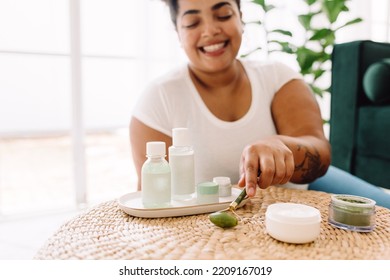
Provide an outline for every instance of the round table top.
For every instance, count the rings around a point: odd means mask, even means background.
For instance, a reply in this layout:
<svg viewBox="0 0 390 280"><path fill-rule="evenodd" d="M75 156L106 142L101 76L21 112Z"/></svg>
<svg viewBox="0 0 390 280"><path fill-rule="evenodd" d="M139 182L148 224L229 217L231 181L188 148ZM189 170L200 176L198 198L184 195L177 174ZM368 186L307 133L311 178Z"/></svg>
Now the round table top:
<svg viewBox="0 0 390 280"><path fill-rule="evenodd" d="M236 227L228 229L219 228L210 222L207 214L165 218L141 218L128 215L119 208L117 200L108 201L97 206L67 222L56 232L36 254L35 259L113 259L160 260L165 259L176 260L180 259L189 260L199 259L203 260L246 259L289 260L295 259L304 260L326 259L330 260L341 259L347 260L356 259L364 260L371 259L390 259L390 209L376 206L376 227L373 232L365 233L344 230L333 227L328 222L328 209L330 201L330 194L314 191L288 189L279 187L270 187L264 190L258 190L256 196L252 198L241 208L236 211L243 219ZM267 232L265 226L265 212L268 206L277 202L288 202L305 204L317 208L321 213L321 227L319 236L314 242L303 244L289 244L275 240Z"/></svg>

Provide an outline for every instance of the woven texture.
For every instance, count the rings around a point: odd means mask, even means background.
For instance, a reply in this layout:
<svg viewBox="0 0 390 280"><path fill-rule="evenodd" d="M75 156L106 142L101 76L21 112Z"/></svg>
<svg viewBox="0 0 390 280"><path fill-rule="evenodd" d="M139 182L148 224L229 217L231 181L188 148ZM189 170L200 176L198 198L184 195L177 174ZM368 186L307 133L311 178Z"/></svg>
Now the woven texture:
<svg viewBox="0 0 390 280"><path fill-rule="evenodd" d="M245 206L237 210L238 214L245 219L236 227L229 229L221 229L210 222L207 214L170 218L157 218L151 219L139 218L130 216L119 209L117 201L111 201L101 204L84 214L79 216L64 224L47 242L36 254L35 259L136 259L140 260L181 259L266 259L270 260L317 259L390 259L390 210L382 207L376 207L376 229L370 233L362 233L347 231L335 228L328 224L328 206L330 202L330 195L322 192L271 187L265 190L258 191L256 197L251 199ZM298 245L285 243L275 240L267 234L265 227L265 213L267 206L277 202L289 202L306 204L317 208L321 211L322 220L320 236L312 243Z"/></svg>

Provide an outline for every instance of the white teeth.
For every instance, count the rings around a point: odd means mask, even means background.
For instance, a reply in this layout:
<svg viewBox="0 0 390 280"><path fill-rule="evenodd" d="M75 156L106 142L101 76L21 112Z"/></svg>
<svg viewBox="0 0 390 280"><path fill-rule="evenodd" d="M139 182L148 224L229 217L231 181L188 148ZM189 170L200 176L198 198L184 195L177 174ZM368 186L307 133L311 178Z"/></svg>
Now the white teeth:
<svg viewBox="0 0 390 280"><path fill-rule="evenodd" d="M225 44L224 42L222 43L206 46L203 47L204 51L209 52L214 52L218 50L223 48Z"/></svg>

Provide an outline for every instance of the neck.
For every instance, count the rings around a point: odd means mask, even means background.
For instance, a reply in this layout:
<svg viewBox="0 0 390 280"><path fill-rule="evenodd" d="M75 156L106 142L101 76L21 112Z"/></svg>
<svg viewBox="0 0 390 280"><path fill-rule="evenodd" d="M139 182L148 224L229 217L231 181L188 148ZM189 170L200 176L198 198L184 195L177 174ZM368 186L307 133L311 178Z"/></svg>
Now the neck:
<svg viewBox="0 0 390 280"><path fill-rule="evenodd" d="M239 61L235 60L230 67L221 71L217 72L205 72L190 66L189 67L190 74L195 83L207 89L212 89L230 86L236 84L239 80L242 74L242 68Z"/></svg>

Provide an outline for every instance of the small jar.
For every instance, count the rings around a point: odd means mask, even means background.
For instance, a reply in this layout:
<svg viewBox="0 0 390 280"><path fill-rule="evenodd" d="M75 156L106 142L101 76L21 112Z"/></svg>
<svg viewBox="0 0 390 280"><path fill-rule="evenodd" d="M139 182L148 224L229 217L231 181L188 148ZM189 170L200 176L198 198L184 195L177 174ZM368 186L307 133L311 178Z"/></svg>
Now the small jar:
<svg viewBox="0 0 390 280"><path fill-rule="evenodd" d="M231 181L229 177L214 177L213 180L213 182L218 184L219 186L219 195L220 197L224 197L231 196L232 194L232 188Z"/></svg>
<svg viewBox="0 0 390 280"><path fill-rule="evenodd" d="M197 203L200 204L209 204L218 203L219 201L219 185L213 182L202 182L204 183L199 183L197 186Z"/></svg>
<svg viewBox="0 0 390 280"><path fill-rule="evenodd" d="M339 194L331 195L331 201L329 207L329 215L328 220L330 224L338 228L355 231L362 232L368 232L372 231L375 227L375 206L376 202L371 199L359 196Z"/></svg>
<svg viewBox="0 0 390 280"><path fill-rule="evenodd" d="M283 242L300 244L312 242L317 238L320 233L321 215L319 210L313 207L301 204L291 203L276 203L268 206L265 217L266 229L269 235L278 240Z"/></svg>

